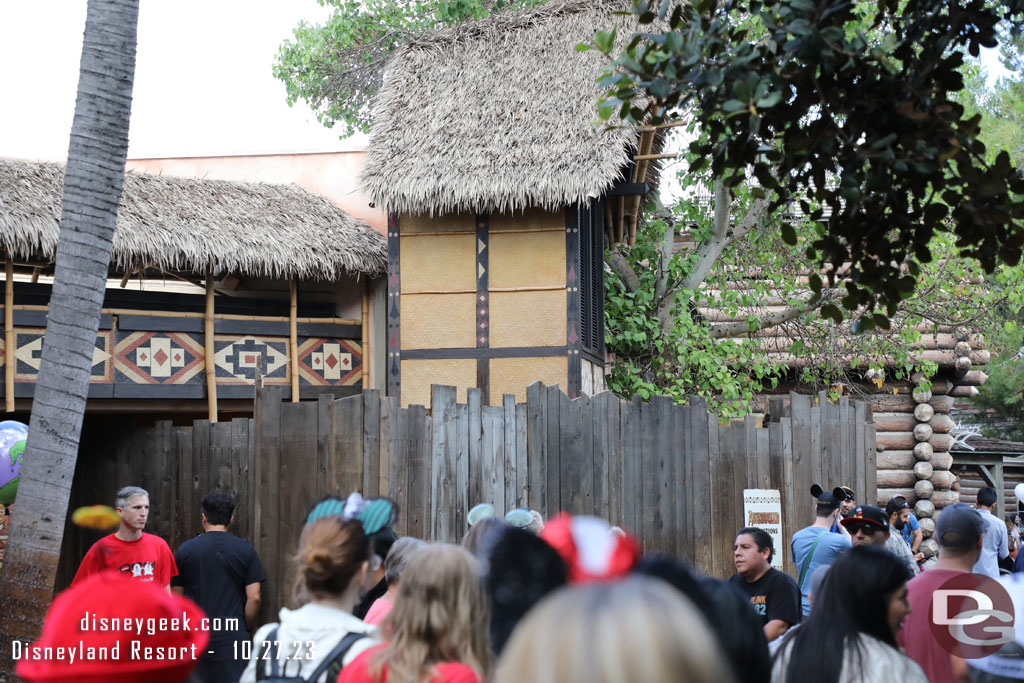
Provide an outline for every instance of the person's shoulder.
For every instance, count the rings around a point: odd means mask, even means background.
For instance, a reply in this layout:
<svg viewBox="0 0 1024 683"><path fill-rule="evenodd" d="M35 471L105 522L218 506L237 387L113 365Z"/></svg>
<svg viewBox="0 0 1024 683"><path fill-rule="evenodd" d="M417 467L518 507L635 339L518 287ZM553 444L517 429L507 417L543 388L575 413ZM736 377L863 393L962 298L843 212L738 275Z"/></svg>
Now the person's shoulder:
<svg viewBox="0 0 1024 683"><path fill-rule="evenodd" d="M735 573L726 579L726 583L737 586L741 586L746 583L745 579L740 573Z"/></svg>
<svg viewBox="0 0 1024 683"><path fill-rule="evenodd" d="M796 580L787 573L772 567L769 571L767 575L771 581L786 584L792 584L795 588L796 584Z"/></svg>
<svg viewBox="0 0 1024 683"><path fill-rule="evenodd" d="M384 645L375 643L361 652L350 661L343 667L338 679L338 683L361 683L371 681L369 671L372 657L383 649Z"/></svg>
<svg viewBox="0 0 1024 683"><path fill-rule="evenodd" d="M177 553L179 555L187 555L196 552L199 546L200 540L201 537L194 537L183 542L179 547Z"/></svg>
<svg viewBox="0 0 1024 683"><path fill-rule="evenodd" d="M169 550L169 546L166 540L161 537L157 535L146 532L142 532L141 540L145 541L147 543L163 546Z"/></svg>
<svg viewBox="0 0 1024 683"><path fill-rule="evenodd" d="M459 662L444 662L436 665L437 675L431 681L431 683L476 683L482 680L471 667Z"/></svg>
<svg viewBox="0 0 1024 683"><path fill-rule="evenodd" d="M830 538L827 539L829 543L837 548L844 549L851 547L852 543L850 539L840 534L829 534Z"/></svg>

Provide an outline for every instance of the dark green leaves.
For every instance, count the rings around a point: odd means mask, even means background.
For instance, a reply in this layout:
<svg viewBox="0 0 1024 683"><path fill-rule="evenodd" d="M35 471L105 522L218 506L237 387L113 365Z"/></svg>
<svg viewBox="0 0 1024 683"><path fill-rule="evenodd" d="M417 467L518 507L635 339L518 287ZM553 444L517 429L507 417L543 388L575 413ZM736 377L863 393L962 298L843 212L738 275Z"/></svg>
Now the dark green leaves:
<svg viewBox="0 0 1024 683"><path fill-rule="evenodd" d="M828 273L840 264L850 263L851 289L842 300L843 307L859 310L864 325L884 329L883 320L870 317L877 310L889 313L914 290L906 265L931 261L930 241L935 235L953 232L960 247L990 271L1000 262L1017 263L1024 245L1024 179L1005 153L986 163L984 146L978 138L980 116L970 114L954 99L965 83L959 70L963 53L994 42L998 22L1020 27L1024 18L1024 1L958 3L954 14L942 0L881 0L873 9L847 0L767 0L759 4L734 0L696 0L688 4L677 0L670 14L673 30L636 39L618 60L618 69L627 64L633 89L609 88L608 101L633 101L617 109L635 122L660 123L684 100L691 103L703 137L691 147L693 172L710 166L730 186L751 174L777 195L769 208L777 211L807 199L814 202L823 235L806 249ZM648 14L666 15L665 4L633 1L633 14L645 20ZM794 229L783 220L776 222L786 243L795 243ZM832 318L839 305L829 303L821 312Z"/></svg>

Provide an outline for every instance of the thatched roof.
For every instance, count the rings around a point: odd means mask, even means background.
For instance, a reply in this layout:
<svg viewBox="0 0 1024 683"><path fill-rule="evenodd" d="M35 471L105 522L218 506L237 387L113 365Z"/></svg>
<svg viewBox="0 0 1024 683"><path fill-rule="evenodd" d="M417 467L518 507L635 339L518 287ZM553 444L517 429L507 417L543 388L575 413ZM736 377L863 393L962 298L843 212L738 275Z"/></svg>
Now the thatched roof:
<svg viewBox="0 0 1024 683"><path fill-rule="evenodd" d="M113 246L112 264L127 271L151 266L170 272L203 273L209 271L259 277L335 280L343 274L379 274L386 268L387 246L383 236L323 198L299 187L130 173L126 175ZM52 260L56 252L61 214L64 166L52 163L36 163L0 159L0 247L19 258Z"/></svg>
<svg viewBox="0 0 1024 683"><path fill-rule="evenodd" d="M497 13L482 21L468 22L424 35L402 48L390 62L375 104L375 115L362 182L372 199L389 211L434 214L461 211L504 211L534 207L556 209L601 194L615 183L638 136L630 128L597 129L597 79L607 60L596 51L576 52L577 43L592 40L596 31L620 25L620 36L631 33L621 27L627 18L610 14L627 6L622 0L554 0L542 6L524 11Z"/></svg>

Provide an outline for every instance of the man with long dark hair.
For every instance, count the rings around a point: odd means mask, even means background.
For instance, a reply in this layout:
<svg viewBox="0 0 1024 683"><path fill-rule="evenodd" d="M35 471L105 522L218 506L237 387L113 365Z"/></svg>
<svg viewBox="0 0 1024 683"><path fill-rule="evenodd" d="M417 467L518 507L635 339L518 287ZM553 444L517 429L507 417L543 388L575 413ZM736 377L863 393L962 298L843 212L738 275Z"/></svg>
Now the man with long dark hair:
<svg viewBox="0 0 1024 683"><path fill-rule="evenodd" d="M895 639L910 609L906 601L907 570L895 556L881 548L865 545L854 547L842 554L829 569L822 588L816 595L813 613L800 626L785 637L776 654L771 679L776 683L855 683L893 680L902 683L924 683L928 681L921 667L900 652Z"/></svg>

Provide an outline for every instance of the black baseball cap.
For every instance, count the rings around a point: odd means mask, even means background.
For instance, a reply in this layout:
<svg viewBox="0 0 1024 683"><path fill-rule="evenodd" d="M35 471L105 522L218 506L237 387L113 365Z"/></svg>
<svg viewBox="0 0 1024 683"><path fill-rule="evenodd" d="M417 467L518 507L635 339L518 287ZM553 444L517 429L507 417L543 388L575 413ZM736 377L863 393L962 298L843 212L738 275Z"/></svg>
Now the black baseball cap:
<svg viewBox="0 0 1024 683"><path fill-rule="evenodd" d="M858 506L846 517L839 521L845 528L851 525L867 523L877 527L884 531L889 531L889 520L887 515L881 508L875 506L865 505Z"/></svg>

